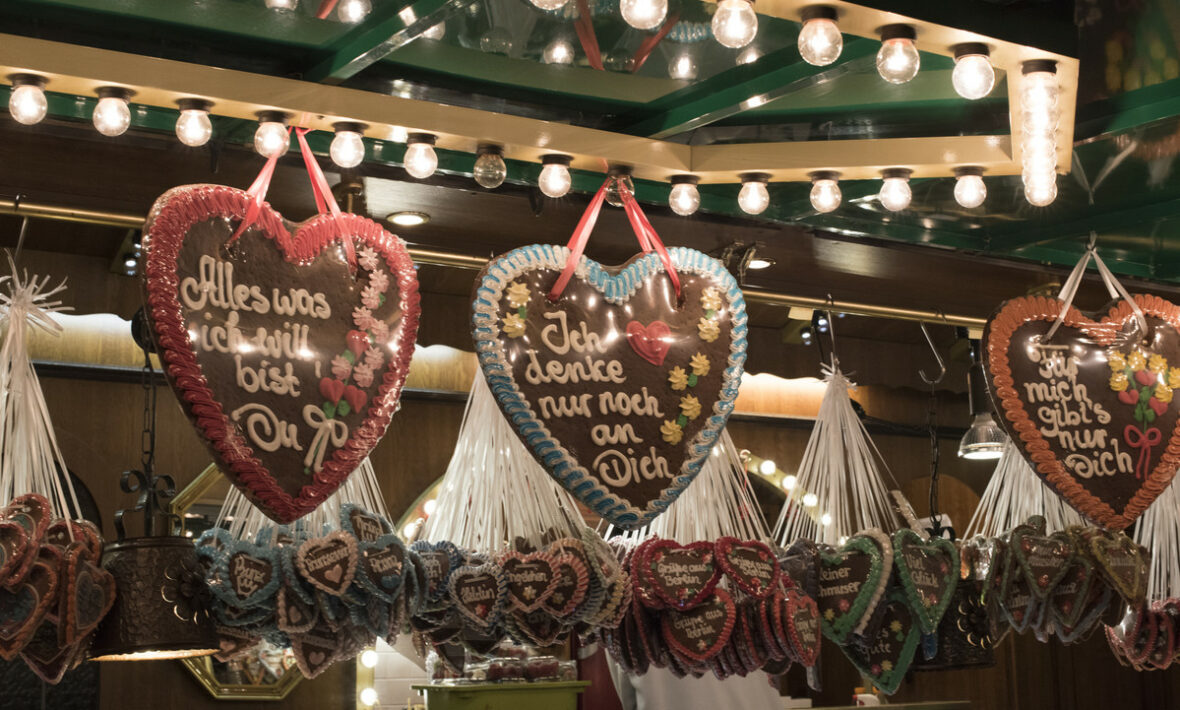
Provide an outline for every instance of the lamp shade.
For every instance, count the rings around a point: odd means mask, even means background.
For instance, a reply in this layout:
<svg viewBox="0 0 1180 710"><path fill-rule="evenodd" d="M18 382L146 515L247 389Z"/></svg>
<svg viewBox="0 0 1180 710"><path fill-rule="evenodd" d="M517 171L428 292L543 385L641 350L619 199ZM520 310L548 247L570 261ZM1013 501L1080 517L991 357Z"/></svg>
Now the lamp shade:
<svg viewBox="0 0 1180 710"><path fill-rule="evenodd" d="M203 578L203 570L190 539L172 536L130 538L107 546L102 559L102 567L115 577L117 593L114 605L98 629L92 650L92 660L161 660L211 655L219 650L219 643L205 603L206 589Z"/></svg>
<svg viewBox="0 0 1180 710"><path fill-rule="evenodd" d="M971 366L968 372L968 389L972 422L961 440L958 454L960 458L975 459L998 459L1002 454L1007 438L1005 433L995 421L992 415L992 409L986 389L985 376L982 363L977 360Z"/></svg>

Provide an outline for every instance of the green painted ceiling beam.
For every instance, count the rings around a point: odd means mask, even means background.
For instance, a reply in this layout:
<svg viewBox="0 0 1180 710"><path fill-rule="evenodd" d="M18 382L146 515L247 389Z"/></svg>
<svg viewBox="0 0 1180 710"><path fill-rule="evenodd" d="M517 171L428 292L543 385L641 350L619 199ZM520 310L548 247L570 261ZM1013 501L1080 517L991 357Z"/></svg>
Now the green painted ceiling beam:
<svg viewBox="0 0 1180 710"><path fill-rule="evenodd" d="M1119 94L1113 97L1079 107L1075 124L1075 140L1080 141L1106 134L1123 132L1146 124L1180 115L1180 79L1173 79L1150 86Z"/></svg>
<svg viewBox="0 0 1180 710"><path fill-rule="evenodd" d="M1015 231L990 235L988 241L989 251L1002 253L1018 251L1064 239L1084 236L1092 232L1124 231L1130 227L1154 220L1180 217L1180 198L1176 198L1113 209L1100 206L1091 206L1073 213L1069 219L1045 219L1031 220L1021 223Z"/></svg>
<svg viewBox="0 0 1180 710"><path fill-rule="evenodd" d="M362 22L327 46L328 57L305 72L304 79L338 85L383 58L393 51L417 38L421 33L446 20L450 15L469 4L470 0L412 0L404 5L393 2L380 3Z"/></svg>
<svg viewBox="0 0 1180 710"><path fill-rule="evenodd" d="M757 107L795 91L863 69L879 49L879 42L862 38L851 38L845 43L839 64L829 67L817 67L802 61L796 47L789 46L767 54L750 64L740 65L719 73L706 80L667 95L649 104L646 117L628 124L626 117L620 121L620 132L662 139L691 130Z"/></svg>

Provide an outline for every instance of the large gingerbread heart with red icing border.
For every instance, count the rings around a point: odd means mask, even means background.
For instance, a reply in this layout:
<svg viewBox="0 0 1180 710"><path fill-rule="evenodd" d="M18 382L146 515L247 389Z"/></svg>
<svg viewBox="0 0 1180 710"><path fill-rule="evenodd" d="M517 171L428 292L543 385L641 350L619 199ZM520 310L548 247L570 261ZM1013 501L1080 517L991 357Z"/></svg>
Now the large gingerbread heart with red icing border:
<svg viewBox="0 0 1180 710"><path fill-rule="evenodd" d="M620 267L605 267L582 256L561 296L551 301L549 297L571 254L569 248L532 244L493 259L477 278L472 310L475 347L483 373L503 413L540 464L583 503L618 527L632 529L649 523L691 483L714 446L733 407L746 358L747 320L741 289L723 265L705 254L685 248L667 249L680 285L679 295L664 264L656 253L638 255Z"/></svg>
<svg viewBox="0 0 1180 710"><path fill-rule="evenodd" d="M284 524L310 512L336 490L377 444L396 409L413 351L419 316L419 296L414 266L402 242L375 222L356 215L320 215L298 225L288 222L266 204L257 219L232 245L226 246L246 212L250 197L242 190L214 185L188 185L169 190L154 203L144 232L147 312L168 379L189 416L227 476L260 510ZM340 229L350 238L358 256L355 274L345 258Z"/></svg>
<svg viewBox="0 0 1180 710"><path fill-rule="evenodd" d="M1060 300L1042 297L1025 297L1005 302L987 324L984 337L991 390L999 420L1045 482L1083 515L1112 531L1127 528L1170 483L1180 463L1180 398L1173 402L1172 388L1180 385L1180 308L1162 298L1137 294L1133 298L1146 316L1147 332L1141 332L1131 305L1121 300L1097 320L1071 306L1050 342L1042 342L1064 305Z"/></svg>

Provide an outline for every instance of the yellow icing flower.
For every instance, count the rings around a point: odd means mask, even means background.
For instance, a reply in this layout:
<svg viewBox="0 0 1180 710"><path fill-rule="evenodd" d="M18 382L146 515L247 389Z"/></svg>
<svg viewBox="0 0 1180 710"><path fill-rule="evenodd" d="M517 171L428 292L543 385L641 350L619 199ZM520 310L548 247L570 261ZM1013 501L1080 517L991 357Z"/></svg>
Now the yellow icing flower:
<svg viewBox="0 0 1180 710"><path fill-rule="evenodd" d="M883 671L893 671L893 664L890 660L886 659L881 661L881 667Z"/></svg>
<svg viewBox="0 0 1180 710"><path fill-rule="evenodd" d="M902 625L900 621L894 620L890 626L891 631L898 632L902 631Z"/></svg>
<svg viewBox="0 0 1180 710"><path fill-rule="evenodd" d="M1143 370L1146 364L1146 359L1140 351L1137 350L1130 353L1125 357L1128 365L1131 369L1136 371Z"/></svg>
<svg viewBox="0 0 1180 710"><path fill-rule="evenodd" d="M699 377L705 376L709 373L710 365L708 358L701 353L697 352L691 359L690 364L693 373Z"/></svg>
<svg viewBox="0 0 1180 710"><path fill-rule="evenodd" d="M718 339L720 332L718 323L714 320L703 317L698 322L698 329L700 338L706 342L712 342Z"/></svg>
<svg viewBox="0 0 1180 710"><path fill-rule="evenodd" d="M827 608L824 613L824 618L830 622L834 620L835 616L835 611L831 608Z"/></svg>
<svg viewBox="0 0 1180 710"><path fill-rule="evenodd" d="M719 291L714 287L708 287L703 290L700 301L703 309L716 311L721 309L722 304Z"/></svg>
<svg viewBox="0 0 1180 710"><path fill-rule="evenodd" d="M686 371L678 366L674 366L670 372L668 377L669 383L672 389L678 391L686 390L688 377Z"/></svg>
<svg viewBox="0 0 1180 710"><path fill-rule="evenodd" d="M1147 367L1152 373L1161 374L1167 370L1167 362L1165 358L1158 354L1153 354L1149 357Z"/></svg>
<svg viewBox="0 0 1180 710"><path fill-rule="evenodd" d="M1111 376L1109 383L1110 388L1114 391L1119 392L1126 390L1128 386L1128 381L1125 372L1114 372Z"/></svg>
<svg viewBox="0 0 1180 710"><path fill-rule="evenodd" d="M525 322L517 313L512 313L503 317L503 332L510 337L514 338L522 336L525 331Z"/></svg>
<svg viewBox="0 0 1180 710"><path fill-rule="evenodd" d="M667 443L675 445L681 441L683 433L682 429L675 421L665 420L661 427L660 431L663 439Z"/></svg>
<svg viewBox="0 0 1180 710"><path fill-rule="evenodd" d="M1108 352L1108 366L1113 371L1121 371L1125 369L1127 364L1124 354L1121 351L1113 350Z"/></svg>
<svg viewBox="0 0 1180 710"><path fill-rule="evenodd" d="M1163 403L1170 403L1173 396L1173 390L1161 384L1154 389L1154 398Z"/></svg>
<svg viewBox="0 0 1180 710"><path fill-rule="evenodd" d="M508 285L507 294L509 306L514 309L525 307L529 299L529 290L526 284L519 282L513 282Z"/></svg>
<svg viewBox="0 0 1180 710"><path fill-rule="evenodd" d="M1167 379L1167 385L1172 388L1180 387L1180 367L1173 367L1169 369Z"/></svg>
<svg viewBox="0 0 1180 710"><path fill-rule="evenodd" d="M680 398L679 406L682 414L689 419L694 419L700 415L701 411L701 405L697 397L693 395L686 395ZM1169 396L1170 398L1170 389Z"/></svg>

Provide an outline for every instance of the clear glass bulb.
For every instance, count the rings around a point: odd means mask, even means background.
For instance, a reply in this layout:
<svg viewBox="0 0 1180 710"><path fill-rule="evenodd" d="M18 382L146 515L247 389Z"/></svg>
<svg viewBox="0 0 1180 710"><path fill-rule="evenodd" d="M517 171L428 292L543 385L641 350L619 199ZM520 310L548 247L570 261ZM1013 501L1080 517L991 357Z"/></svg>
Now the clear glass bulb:
<svg viewBox="0 0 1180 710"><path fill-rule="evenodd" d="M263 158L269 158L276 155L280 156L286 153L289 147L290 137L284 124L277 121L264 121L259 124L254 137L254 148Z"/></svg>
<svg viewBox="0 0 1180 710"><path fill-rule="evenodd" d="M700 194L697 186L690 183L680 183L672 186L669 196L669 205L673 212L681 216L690 216L698 210L700 205Z"/></svg>
<svg viewBox="0 0 1180 710"><path fill-rule="evenodd" d="M423 507L423 512L428 516L433 515L437 509L438 505L437 499L432 498L424 502Z"/></svg>
<svg viewBox="0 0 1180 710"><path fill-rule="evenodd" d="M265 0L265 6L270 9L283 10L294 10L299 5L299 0Z"/></svg>
<svg viewBox="0 0 1180 710"><path fill-rule="evenodd" d="M956 58L952 76L952 83L955 90L962 97L971 100L976 100L989 95L995 85L995 72L987 55L980 54L967 54Z"/></svg>
<svg viewBox="0 0 1180 710"><path fill-rule="evenodd" d="M828 178L814 180L810 195L810 201L814 209L820 213L829 213L835 210L840 206L842 199L842 193L839 187L837 180Z"/></svg>
<svg viewBox="0 0 1180 710"><path fill-rule="evenodd" d="M367 649L360 654L359 659L360 663L367 668L374 668L377 664L379 660L379 657L376 651L372 649Z"/></svg>
<svg viewBox="0 0 1180 710"><path fill-rule="evenodd" d="M878 196L882 206L893 212L904 210L911 204L912 194L907 178L901 177L889 177L884 179Z"/></svg>
<svg viewBox="0 0 1180 710"><path fill-rule="evenodd" d="M804 22L798 37L798 49L802 57L807 63L817 66L826 66L837 60L843 48L842 35L835 21L828 18L819 17L809 19Z"/></svg>
<svg viewBox="0 0 1180 710"><path fill-rule="evenodd" d="M425 179L431 177L436 171L438 164L438 157L432 144L425 142L413 142L408 144L404 158L404 167L411 176L418 179Z"/></svg>
<svg viewBox="0 0 1180 710"><path fill-rule="evenodd" d="M363 20L372 10L371 0L341 0L337 6L337 13L340 20L346 23L357 23Z"/></svg>
<svg viewBox="0 0 1180 710"><path fill-rule="evenodd" d="M507 55L511 52L513 45L512 34L507 28L501 27L492 27L480 37L480 47L483 52Z"/></svg>
<svg viewBox="0 0 1180 710"><path fill-rule="evenodd" d="M352 168L361 164L365 156L365 147L362 136L359 132L348 130L339 130L335 135L330 145L330 156L334 163L342 168Z"/></svg>
<svg viewBox="0 0 1180 710"><path fill-rule="evenodd" d="M698 75L698 67L689 54L685 53L676 56L669 62L668 71L670 78L681 80L694 80Z"/></svg>
<svg viewBox="0 0 1180 710"><path fill-rule="evenodd" d="M500 154L493 152L484 152L477 157L473 171L473 176L478 185L487 189L494 189L502 185L506 178L507 170L505 162Z"/></svg>
<svg viewBox="0 0 1180 710"><path fill-rule="evenodd" d="M1025 182L1025 195L1028 202L1032 205L1042 207L1047 206L1053 202L1057 195L1056 175L1052 175L1052 180L1048 177L1041 178Z"/></svg>
<svg viewBox="0 0 1180 710"><path fill-rule="evenodd" d="M880 76L888 82L896 84L903 84L913 79L918 73L920 66L920 56L912 40L905 38L893 38L884 41L877 55L876 64Z"/></svg>
<svg viewBox="0 0 1180 710"><path fill-rule="evenodd" d="M180 142L187 146L196 147L205 145L211 139L213 127L208 112L203 109L182 109L175 126L175 132Z"/></svg>
<svg viewBox="0 0 1180 710"><path fill-rule="evenodd" d="M421 33L421 37L437 41L444 38L446 30L446 26L445 22L440 22Z"/></svg>
<svg viewBox="0 0 1180 710"><path fill-rule="evenodd" d="M648 30L659 26L664 20L667 13L668 5L667 0L620 0L620 12L625 22L632 27L641 30Z"/></svg>
<svg viewBox="0 0 1180 710"><path fill-rule="evenodd" d="M772 459L764 459L759 466L759 472L763 475L769 476L777 472L777 465Z"/></svg>
<svg viewBox="0 0 1180 710"><path fill-rule="evenodd" d="M761 181L745 181L742 186L738 198L739 207L748 214L755 215L760 214L766 210L770 201L767 184Z"/></svg>
<svg viewBox="0 0 1180 710"><path fill-rule="evenodd" d="M832 516L828 513L824 512L821 517L821 523L823 526L827 526L831 524L832 520Z"/></svg>
<svg viewBox="0 0 1180 710"><path fill-rule="evenodd" d="M781 484L782 488L786 491L790 491L794 489L797 483L797 477L794 475L788 475L783 478Z"/></svg>
<svg viewBox="0 0 1180 710"><path fill-rule="evenodd" d="M813 493L806 493L803 497L802 501L805 507L815 507L818 503L818 497Z"/></svg>
<svg viewBox="0 0 1180 710"><path fill-rule="evenodd" d="M550 163L543 166L538 182L542 193L551 198L559 198L565 196L572 187L572 179L568 166L558 163Z"/></svg>
<svg viewBox="0 0 1180 710"><path fill-rule="evenodd" d="M986 186L981 176L970 174L965 174L957 177L954 189L954 197L960 206L970 209L978 207L985 201L987 194Z"/></svg>
<svg viewBox="0 0 1180 710"><path fill-rule="evenodd" d="M377 704L378 700L378 695L376 690L372 687L365 687L360 693L360 699L362 703L367 706L373 706Z"/></svg>
<svg viewBox="0 0 1180 710"><path fill-rule="evenodd" d="M550 12L555 11L563 7L567 4L568 0L529 0L536 7L541 10Z"/></svg>
<svg viewBox="0 0 1180 710"><path fill-rule="evenodd" d="M554 40L547 45L543 51L542 57L544 62L548 64L554 64L565 65L572 64L575 55L573 46L567 40L558 38Z"/></svg>
<svg viewBox="0 0 1180 710"><path fill-rule="evenodd" d="M1056 74L1052 72L1032 72L1021 77L1021 104L1024 111L1056 111L1058 102L1059 90Z"/></svg>
<svg viewBox="0 0 1180 710"><path fill-rule="evenodd" d="M714 36L720 44L727 47L737 49L745 46L751 42L757 34L758 26L758 19L751 2L747 0L719 0L711 22L711 28Z"/></svg>
<svg viewBox="0 0 1180 710"><path fill-rule="evenodd" d="M48 108L47 100L44 91L41 86L34 84L23 84L13 88L10 95L9 104L9 110L13 119L24 125L33 125L38 123L46 117Z"/></svg>
<svg viewBox="0 0 1180 710"><path fill-rule="evenodd" d="M94 127L104 136L115 137L122 135L129 128L131 119L129 106L127 100L120 97L109 96L99 99L95 107L92 118Z"/></svg>

